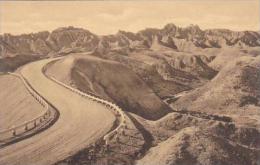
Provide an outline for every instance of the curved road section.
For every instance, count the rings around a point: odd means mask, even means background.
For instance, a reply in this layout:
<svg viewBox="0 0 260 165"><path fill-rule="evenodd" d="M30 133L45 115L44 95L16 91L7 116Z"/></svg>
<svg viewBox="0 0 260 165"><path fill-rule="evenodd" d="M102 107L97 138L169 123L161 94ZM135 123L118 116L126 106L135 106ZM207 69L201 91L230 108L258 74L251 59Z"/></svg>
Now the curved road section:
<svg viewBox="0 0 260 165"><path fill-rule="evenodd" d="M47 59L28 64L21 70L21 74L25 77L32 87L43 97L49 102L60 112L60 116L53 126L46 130L29 138L1 149L0 150L0 165L16 165L20 164L33 165L41 165L52 164L69 156L74 154L80 150L87 147L106 134L112 127L116 117L103 105L85 98L69 90L47 78L42 72L42 67L54 59Z"/></svg>

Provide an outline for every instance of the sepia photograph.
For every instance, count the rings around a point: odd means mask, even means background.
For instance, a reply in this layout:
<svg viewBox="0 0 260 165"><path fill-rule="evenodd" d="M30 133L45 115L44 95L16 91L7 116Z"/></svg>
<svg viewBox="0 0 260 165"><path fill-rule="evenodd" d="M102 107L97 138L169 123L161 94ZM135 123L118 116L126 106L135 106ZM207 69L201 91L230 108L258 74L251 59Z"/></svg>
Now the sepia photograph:
<svg viewBox="0 0 260 165"><path fill-rule="evenodd" d="M0 165L260 165L260 0L77 0L42 0L0 0Z"/></svg>

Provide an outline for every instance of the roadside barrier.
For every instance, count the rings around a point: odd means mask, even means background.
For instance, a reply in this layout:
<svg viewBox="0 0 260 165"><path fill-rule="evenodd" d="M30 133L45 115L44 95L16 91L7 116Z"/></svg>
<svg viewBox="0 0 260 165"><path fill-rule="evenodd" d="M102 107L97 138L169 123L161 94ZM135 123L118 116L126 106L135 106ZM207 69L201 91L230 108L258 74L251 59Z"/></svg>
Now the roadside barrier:
<svg viewBox="0 0 260 165"><path fill-rule="evenodd" d="M68 85L63 83L56 79L52 77L49 77L46 75L48 78L60 85L81 96L85 98L96 102L102 104L107 108L111 110L115 115L119 117L119 121L120 121L119 125L113 130L106 134L103 138L103 141L104 139L106 145L109 145L109 143L112 137L115 136L116 136L117 141L120 134L120 132L125 132L125 129L127 129L126 120L125 114L124 113L120 107L113 103L98 97L94 94L89 92L90 93L85 93ZM122 133L121 135L123 135Z"/></svg>
<svg viewBox="0 0 260 165"><path fill-rule="evenodd" d="M16 125L10 128L2 130L0 130L0 140L3 141L7 141L14 138L21 138L22 136L22 134L24 134L37 128L38 126L42 128L44 126L51 122L55 117L54 111L52 111L47 102L37 93L34 90L29 84L25 78L21 75L16 73L7 72L11 75L18 77L23 83L23 84L26 88L32 97L34 97L40 104L44 109L42 113L36 117L30 120L18 125Z"/></svg>

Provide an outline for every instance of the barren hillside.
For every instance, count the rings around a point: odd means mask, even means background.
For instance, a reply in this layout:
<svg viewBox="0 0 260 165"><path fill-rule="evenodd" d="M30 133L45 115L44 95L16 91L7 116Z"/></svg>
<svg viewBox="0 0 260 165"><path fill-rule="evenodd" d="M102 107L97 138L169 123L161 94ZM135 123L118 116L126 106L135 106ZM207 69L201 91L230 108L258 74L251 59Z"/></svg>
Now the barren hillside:
<svg viewBox="0 0 260 165"><path fill-rule="evenodd" d="M201 30L199 26L195 25L191 25L186 27L179 27L173 24L167 24L162 29L148 28L140 31L136 33L121 31L114 35L98 36L85 29L72 27L73 26L59 28L51 32L43 31L44 32L18 35L5 34L0 36L0 57L15 56L20 54L41 55L47 55L51 56L57 53L63 54L67 54L71 52L94 51L104 54L108 53L111 51L117 51L126 53L136 50L152 49L153 50L171 50L185 52L190 52L199 51L200 49L213 48L238 47L236 48L253 47L260 46L259 33L252 31L245 31L237 32L225 29L217 29Z"/></svg>
<svg viewBox="0 0 260 165"><path fill-rule="evenodd" d="M250 123L254 125L258 125L259 110L260 92L259 83L260 85L260 60L259 56L255 57L245 56L236 59L227 63L214 79L203 86L192 91L181 97L176 102L172 103L172 107L176 109L181 110L186 109L186 110L217 114L224 114L229 115L234 117L237 122L246 123Z"/></svg>
<svg viewBox="0 0 260 165"><path fill-rule="evenodd" d="M20 79L12 75L0 75L0 105L1 109L0 114L0 130L10 128L13 126L21 124L26 121L36 117L41 114L44 110L42 106L31 96Z"/></svg>
<svg viewBox="0 0 260 165"><path fill-rule="evenodd" d="M219 164L232 165L236 164L239 165L252 164L256 165L258 157L260 152L256 150L252 150L228 141L222 138L212 135L208 134L200 129L193 127L187 127L150 150L145 157L137 162L138 165L155 165L159 164L172 165L180 165L203 164L210 164L208 165Z"/></svg>
<svg viewBox="0 0 260 165"><path fill-rule="evenodd" d="M187 27L179 27L173 24L167 24L162 29L152 28L147 28L135 33L120 30L114 35L96 35L85 29L72 27L59 28L51 32L43 32L16 36L9 34L0 35L0 71L6 72L11 71L28 62L43 58L49 58L50 63L39 62L41 66L34 64L44 82L53 83L41 73L41 67L45 67L47 75L83 92L114 102L124 111L127 119L124 131L119 130L112 139L112 145L99 146L99 140L91 147L86 148L79 146L81 150L58 162L58 165L90 164L97 163L105 164L172 165L258 165L260 158L260 69L260 32L248 31L237 32L225 29L213 29L203 30L195 24ZM7 111L11 113L9 128L15 121L27 119L23 114L29 112L34 115L35 111L31 112L36 107L33 102L29 108L26 100L19 83L11 77L1 76L0 80L2 91L0 105L5 104L5 110L1 116L6 115ZM93 106L93 103L73 94L74 98L48 92L46 84L38 83L37 74L31 70L27 70L28 74L32 76L34 85L47 95L62 97L58 102L60 106L68 111L77 109L77 104ZM81 116L85 109L82 105L82 112L76 114L81 118L81 122L90 122L85 119L98 123L104 113L92 116L87 113ZM13 110L22 109L17 116L13 117ZM59 89L64 92L62 87L56 84L54 89ZM77 135L88 135L77 130ZM51 57L62 56L53 61ZM70 107L65 105L75 100ZM82 125L76 126L72 126L89 129ZM13 90L18 90L17 97L15 92L9 92Z"/></svg>
<svg viewBox="0 0 260 165"><path fill-rule="evenodd" d="M123 65L117 62L106 60L91 56L82 56L72 55L62 60L57 62L50 66L47 73L61 80L70 84L83 91L95 93L97 95L115 102L125 110L131 112L133 112L142 116L149 119L157 119L163 116L168 112L170 108L157 96L154 93L136 74L129 69ZM59 72L62 68L62 74Z"/></svg>

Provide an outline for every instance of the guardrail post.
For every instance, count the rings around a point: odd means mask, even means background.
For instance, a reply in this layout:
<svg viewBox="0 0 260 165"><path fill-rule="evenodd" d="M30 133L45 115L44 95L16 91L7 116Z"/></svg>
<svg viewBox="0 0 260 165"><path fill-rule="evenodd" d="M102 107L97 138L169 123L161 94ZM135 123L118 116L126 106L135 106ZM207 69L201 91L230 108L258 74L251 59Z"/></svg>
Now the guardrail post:
<svg viewBox="0 0 260 165"><path fill-rule="evenodd" d="M88 160L92 160L92 154L90 150L88 153Z"/></svg>
<svg viewBox="0 0 260 165"><path fill-rule="evenodd" d="M47 117L48 116L50 116L50 114L51 114L49 110L46 112Z"/></svg>
<svg viewBox="0 0 260 165"><path fill-rule="evenodd" d="M28 125L26 123L25 125L25 131L29 130L28 129Z"/></svg>
<svg viewBox="0 0 260 165"><path fill-rule="evenodd" d="M120 138L119 140L119 137L117 133L115 137L116 142L119 142Z"/></svg>
<svg viewBox="0 0 260 165"><path fill-rule="evenodd" d="M109 144L105 144L104 149L104 151L105 153L109 151Z"/></svg>
<svg viewBox="0 0 260 165"><path fill-rule="evenodd" d="M16 136L16 130L14 128L12 131L13 136Z"/></svg>
<svg viewBox="0 0 260 165"><path fill-rule="evenodd" d="M36 127L37 123L36 119L34 122L34 127Z"/></svg>
<svg viewBox="0 0 260 165"><path fill-rule="evenodd" d="M126 120L123 120L123 124L127 125L126 124Z"/></svg>
<svg viewBox="0 0 260 165"><path fill-rule="evenodd" d="M109 140L107 139L105 139L105 146L109 145Z"/></svg>
<svg viewBox="0 0 260 165"><path fill-rule="evenodd" d="M92 149L89 151L91 159L90 160L94 159L95 157L95 153L94 149Z"/></svg>
<svg viewBox="0 0 260 165"><path fill-rule="evenodd" d="M125 130L121 130L121 133L124 137L125 135Z"/></svg>
<svg viewBox="0 0 260 165"><path fill-rule="evenodd" d="M49 115L49 111L47 111L44 115L44 119L47 119Z"/></svg>
<svg viewBox="0 0 260 165"><path fill-rule="evenodd" d="M127 129L127 125L125 124L122 125L124 129Z"/></svg>

